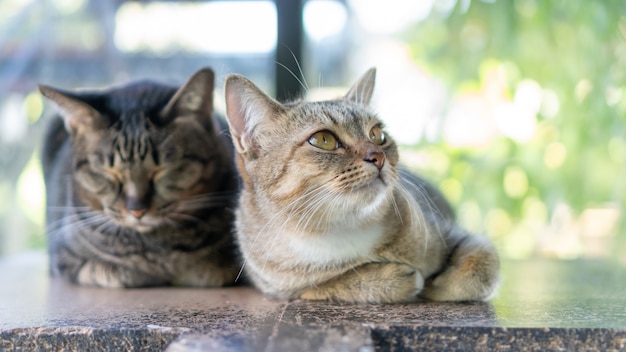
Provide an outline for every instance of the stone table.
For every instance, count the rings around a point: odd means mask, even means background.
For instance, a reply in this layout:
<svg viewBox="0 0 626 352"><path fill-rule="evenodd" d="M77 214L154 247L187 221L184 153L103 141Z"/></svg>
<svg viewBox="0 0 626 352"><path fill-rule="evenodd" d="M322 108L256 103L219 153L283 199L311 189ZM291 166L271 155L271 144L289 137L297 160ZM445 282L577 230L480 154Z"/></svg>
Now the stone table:
<svg viewBox="0 0 626 352"><path fill-rule="evenodd" d="M425 350L440 351L468 350L489 351L597 351L626 350L626 269L618 263L604 260L558 261L554 260L508 261L503 263L503 283L498 296L491 303L440 303L424 302L394 305L359 305L295 301L289 302L272 300L249 288L204 289L170 288L130 289L125 290L78 287L47 276L47 258L41 253L28 253L0 260L0 350L36 351L61 350L274 351L363 351Z"/></svg>

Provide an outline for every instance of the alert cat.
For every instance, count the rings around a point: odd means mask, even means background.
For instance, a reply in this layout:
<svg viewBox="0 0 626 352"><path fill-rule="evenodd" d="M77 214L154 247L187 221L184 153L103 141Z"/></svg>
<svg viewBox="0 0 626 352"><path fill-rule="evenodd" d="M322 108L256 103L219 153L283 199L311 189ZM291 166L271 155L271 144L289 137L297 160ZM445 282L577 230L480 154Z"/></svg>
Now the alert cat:
<svg viewBox="0 0 626 352"><path fill-rule="evenodd" d="M407 302L420 298L438 301L486 300L492 295L498 282L499 260L494 247L484 238L472 235L455 224L451 208L437 190L399 165L398 149L393 139L385 131L384 124L368 106L374 89L375 69L371 69L360 78L343 98L326 101L282 104L272 99L242 75L229 75L225 84L228 123L237 153L236 159L243 183L236 218L236 236L244 258L245 273L261 291L276 298L381 303Z"/></svg>
<svg viewBox="0 0 626 352"><path fill-rule="evenodd" d="M180 88L152 82L142 81L108 89L71 92L41 85L40 92L60 109L60 115L51 122L44 142L43 161L47 198L47 227L51 274L79 284L106 287L135 287L160 285L205 286L220 286L234 283L237 274L236 249L231 232L238 181L232 158L232 145L228 136L221 133L229 128L224 121L213 116L213 71L207 68L197 72Z"/></svg>

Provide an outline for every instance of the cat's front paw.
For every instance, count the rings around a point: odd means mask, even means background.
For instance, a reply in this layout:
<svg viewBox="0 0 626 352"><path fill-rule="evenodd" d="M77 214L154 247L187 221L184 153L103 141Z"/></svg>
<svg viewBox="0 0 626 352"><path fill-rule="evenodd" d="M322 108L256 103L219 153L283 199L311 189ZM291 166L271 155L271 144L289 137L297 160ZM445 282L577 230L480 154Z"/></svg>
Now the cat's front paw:
<svg viewBox="0 0 626 352"><path fill-rule="evenodd" d="M223 268L210 264L182 271L172 280L172 285L175 286L200 287L221 287L227 285L231 285L235 283L238 272L238 268L232 267L223 267Z"/></svg>
<svg viewBox="0 0 626 352"><path fill-rule="evenodd" d="M415 300L418 293L424 288L424 279L420 272L408 265L397 263L387 263L382 266L379 279L383 286L382 303L392 303L409 302Z"/></svg>
<svg viewBox="0 0 626 352"><path fill-rule="evenodd" d="M474 237L465 240L452 255L447 268L442 272L430 280L420 295L423 298L436 301L482 301L490 299L496 292L499 282L499 259L494 248L482 238Z"/></svg>
<svg viewBox="0 0 626 352"><path fill-rule="evenodd" d="M332 297L329 295L327 290L321 290L317 288L310 288L305 290L300 294L298 298L304 300L311 300L315 301L326 300L332 300Z"/></svg>
<svg viewBox="0 0 626 352"><path fill-rule="evenodd" d="M422 275L411 266L399 263L369 263L353 269L330 281L307 289L300 293L299 298L306 300L330 300L356 303L360 302L367 303L394 303L407 302L415 300L424 283Z"/></svg>
<svg viewBox="0 0 626 352"><path fill-rule="evenodd" d="M119 273L115 272L114 268L110 266L95 262L91 262L87 261L80 269L76 277L76 282L81 285L109 288L123 288L126 286L120 277Z"/></svg>

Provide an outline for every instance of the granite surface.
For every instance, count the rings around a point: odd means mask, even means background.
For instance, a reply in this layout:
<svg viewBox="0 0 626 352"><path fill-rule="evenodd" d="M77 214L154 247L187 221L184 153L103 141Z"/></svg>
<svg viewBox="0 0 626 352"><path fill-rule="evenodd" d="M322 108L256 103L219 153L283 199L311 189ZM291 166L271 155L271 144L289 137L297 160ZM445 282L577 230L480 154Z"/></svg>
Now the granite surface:
<svg viewBox="0 0 626 352"><path fill-rule="evenodd" d="M348 304L276 301L263 296L251 288L199 289L162 288L121 290L79 287L48 278L45 256L41 253L30 253L0 260L0 351L96 350L185 351L395 351L403 350L462 351L468 350L487 351L626 351L626 269L618 263L600 260L555 261L547 260L505 262L503 266L503 283L498 296L491 303L441 303L423 302L395 305L352 305Z"/></svg>

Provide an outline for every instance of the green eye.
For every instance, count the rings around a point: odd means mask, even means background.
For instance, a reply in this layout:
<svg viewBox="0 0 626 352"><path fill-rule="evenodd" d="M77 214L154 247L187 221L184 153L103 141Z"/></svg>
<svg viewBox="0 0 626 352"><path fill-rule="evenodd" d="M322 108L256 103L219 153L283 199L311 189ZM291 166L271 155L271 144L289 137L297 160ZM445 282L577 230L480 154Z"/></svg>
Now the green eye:
<svg viewBox="0 0 626 352"><path fill-rule="evenodd" d="M309 144L322 149L327 150L335 150L339 148L339 144L335 136L331 132L327 131L321 131L312 135L308 140Z"/></svg>
<svg viewBox="0 0 626 352"><path fill-rule="evenodd" d="M377 145L381 145L385 144L386 140L386 137L384 133L380 127L376 127L372 128L369 134L369 137L372 142Z"/></svg>

